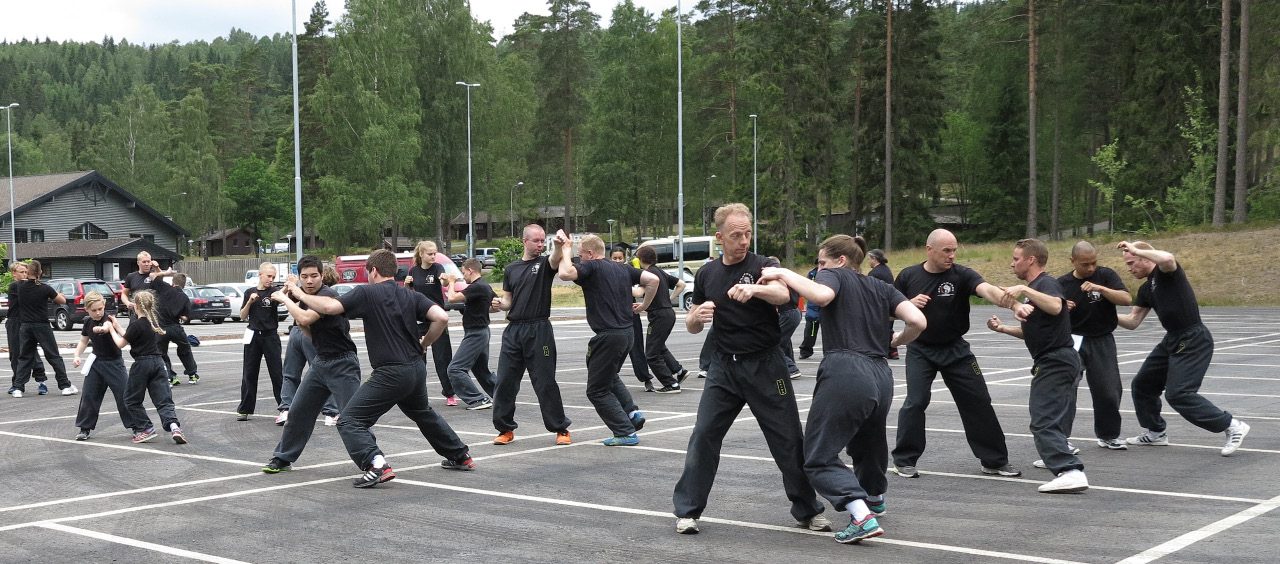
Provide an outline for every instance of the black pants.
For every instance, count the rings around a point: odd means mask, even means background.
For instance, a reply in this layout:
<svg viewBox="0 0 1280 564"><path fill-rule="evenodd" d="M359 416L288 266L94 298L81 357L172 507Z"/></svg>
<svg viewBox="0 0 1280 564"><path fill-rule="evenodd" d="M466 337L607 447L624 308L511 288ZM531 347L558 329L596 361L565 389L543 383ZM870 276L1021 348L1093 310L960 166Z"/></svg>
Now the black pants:
<svg viewBox="0 0 1280 564"><path fill-rule="evenodd" d="M673 497L676 517L698 519L704 510L717 472L723 440L744 405L749 406L760 427L772 456L783 475L783 483L787 498L791 501L791 515L799 521L822 513L823 509L804 471L803 436L793 389L781 354L775 347L752 358L736 357L718 352L714 353L699 404L695 426L689 441L683 472L676 485Z"/></svg>
<svg viewBox="0 0 1280 564"><path fill-rule="evenodd" d="M171 342L176 345L177 355L183 366L185 375L192 376L197 374L197 367L187 335L180 324L173 324L163 327L166 334L159 339L161 354L168 373L172 377L176 377L168 352L168 347Z"/></svg>
<svg viewBox="0 0 1280 564"><path fill-rule="evenodd" d="M891 454L896 466L915 466L926 445L926 420L925 413L931 398L931 387L936 376L940 373L955 402L963 423L967 441L973 453L986 468L998 468L1008 464L1008 451L1004 434L991 402L990 395L980 369L967 341L961 339L951 345L937 346L915 342L908 347L906 362L907 396L899 412L895 447Z"/></svg>
<svg viewBox="0 0 1280 564"><path fill-rule="evenodd" d="M817 493L825 498L838 510L844 510L853 500L882 496L887 490L886 468L888 463L887 416L892 403L894 385L891 371L885 358L874 358L846 351L838 351L825 355L818 369L816 386L805 429L805 472ZM839 457L843 449L852 457L852 469Z"/></svg>
<svg viewBox="0 0 1280 564"><path fill-rule="evenodd" d="M426 360L420 359L406 364L385 364L374 368L368 380L361 385L343 408L338 421L338 431L353 462L362 470L370 468L374 457L382 453L370 428L393 407L397 407L416 424L420 432L438 454L450 460L460 461L467 457L468 449L444 419L428 405L429 397L426 387Z"/></svg>
<svg viewBox="0 0 1280 564"><path fill-rule="evenodd" d="M802 357L809 356L813 354L820 326L818 317L811 318L806 316L804 319L804 336L802 342L799 347L799 351Z"/></svg>
<svg viewBox="0 0 1280 564"><path fill-rule="evenodd" d="M292 463L298 460L313 432L317 417L332 399L339 410L345 407L360 386L360 364L355 352L331 358L316 357L311 362L309 371L301 382L291 404L290 415L284 426L281 438L272 456Z"/></svg>
<svg viewBox="0 0 1280 564"><path fill-rule="evenodd" d="M545 428L549 431L557 433L568 429L572 421L565 415L561 394L555 379L556 349L552 327L548 319L511 322L504 331L498 362L498 375L493 397L494 406L492 420L495 427L499 432L514 431L518 426L515 421L515 403L526 368L539 403Z"/></svg>
<svg viewBox="0 0 1280 564"><path fill-rule="evenodd" d="M674 311L668 308L657 309L648 313L648 333L645 339L645 358L653 375L665 386L678 387L678 382L674 376L672 366L677 367L673 370L679 370L680 365L667 346L667 341L673 329L676 317Z"/></svg>
<svg viewBox="0 0 1280 564"><path fill-rule="evenodd" d="M21 322L15 317L10 316L5 322L7 337L7 341L10 350L9 359L12 373L11 382L11 387L15 387L18 380L19 370L20 334ZM33 376L36 382L45 382L47 379L43 363L38 361L32 364L33 374L26 379L28 380Z"/></svg>
<svg viewBox="0 0 1280 564"><path fill-rule="evenodd" d="M1120 436L1122 421L1119 409L1122 392L1122 384L1117 359L1117 351L1113 334L1107 334L1102 336L1084 337L1078 353L1092 399L1095 437L1105 440L1115 439ZM1070 410L1076 412L1076 395L1072 394ZM1071 435L1073 427L1069 425L1065 430L1067 437Z"/></svg>
<svg viewBox="0 0 1280 564"><path fill-rule="evenodd" d="M1035 359L1029 396L1030 429L1038 453L1048 469L1056 474L1070 470L1083 470L1084 466L1078 457L1070 452L1067 441L1075 415L1075 402L1080 372L1080 360L1076 352L1071 347L1061 347L1043 352Z"/></svg>
<svg viewBox="0 0 1280 564"><path fill-rule="evenodd" d="M708 371L712 362L715 352L715 345L713 340L715 328L713 327L708 330L699 354L699 370L704 371Z"/></svg>
<svg viewBox="0 0 1280 564"><path fill-rule="evenodd" d="M97 358L82 382L81 397L76 416L76 427L83 430L92 430L96 428L101 407L106 392L109 388L114 397L120 419L126 428L132 429L136 426L129 417L129 410L125 402L125 397L128 377L122 357L111 359Z"/></svg>
<svg viewBox="0 0 1280 564"><path fill-rule="evenodd" d="M179 425L169 383L168 373L164 366L162 358L158 355L149 355L136 358L130 369L125 394L125 404L129 412L129 419L136 432L152 428L152 424L142 403L147 393L151 395L152 403L160 418L163 431L171 431L171 425Z"/></svg>
<svg viewBox="0 0 1280 564"><path fill-rule="evenodd" d="M244 345L243 374L241 389L241 401L237 408L237 413L246 414L255 413L259 375L261 364L265 361L271 382L274 396L277 406L280 402L282 382L282 368L281 345L279 337L274 330L268 331L257 330L249 344Z"/></svg>
<svg viewBox="0 0 1280 564"><path fill-rule="evenodd" d="M640 314L633 314L632 329L632 347L629 351L629 356L635 376L639 381L644 382L651 380L652 376L646 361L644 331L642 320Z"/></svg>
<svg viewBox="0 0 1280 564"><path fill-rule="evenodd" d="M41 350L46 360L52 366L59 389L66 389L72 385L67 375L65 364L57 348L57 342L50 325L44 321L33 323L22 323L19 332L19 363L17 377L13 385L20 391L25 392L25 385L30 378L36 364L40 362L37 356L37 347Z"/></svg>
<svg viewBox="0 0 1280 564"><path fill-rule="evenodd" d="M448 374L448 368L453 358L453 352L447 325L445 329L441 334L431 345L431 354L438 381L441 385L441 396L446 398L456 395ZM430 324L419 323L419 337L423 336L430 328Z"/></svg>
<svg viewBox="0 0 1280 564"><path fill-rule="evenodd" d="M1139 424L1150 431L1163 432L1167 424L1160 414L1162 392L1171 407L1192 424L1214 433L1223 432L1231 424L1232 416L1201 396L1198 391L1212 359L1214 344L1211 334L1201 323L1175 334L1167 334L1151 353L1133 378L1130 390Z"/></svg>
<svg viewBox="0 0 1280 564"><path fill-rule="evenodd" d="M631 329L621 329L599 332L589 341L586 359L587 373L587 383L586 394L602 420L615 436L627 436L636 432L628 413L638 409L620 378L619 372L624 361L632 349Z"/></svg>

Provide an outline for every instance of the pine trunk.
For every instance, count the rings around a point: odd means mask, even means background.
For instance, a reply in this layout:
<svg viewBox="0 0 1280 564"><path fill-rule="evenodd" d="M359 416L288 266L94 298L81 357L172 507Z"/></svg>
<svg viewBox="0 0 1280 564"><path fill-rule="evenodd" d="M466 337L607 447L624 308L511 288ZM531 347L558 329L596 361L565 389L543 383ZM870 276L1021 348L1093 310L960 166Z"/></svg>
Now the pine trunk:
<svg viewBox="0 0 1280 564"><path fill-rule="evenodd" d="M1037 234L1037 116L1037 80L1038 48L1035 31L1035 0L1028 0L1029 70L1029 183L1026 238L1034 238Z"/></svg>
<svg viewBox="0 0 1280 564"><path fill-rule="evenodd" d="M892 150L891 105L892 37L892 21L893 1L889 0L887 4L886 29L886 57L885 102L885 190L883 220L884 224L884 251L893 251L892 179Z"/></svg>
<svg viewBox="0 0 1280 564"><path fill-rule="evenodd" d="M1219 110L1217 163L1212 221L1213 227L1222 227L1225 223L1225 207L1228 166L1229 109L1230 39L1231 15L1231 0L1222 0L1220 36L1220 67L1218 100Z"/></svg>
<svg viewBox="0 0 1280 564"><path fill-rule="evenodd" d="M1233 223L1241 223L1247 221L1247 193L1248 189L1247 158L1247 143L1248 117L1247 112L1249 64L1249 0L1240 0L1241 5L1240 24L1240 37L1238 67L1238 80L1235 183Z"/></svg>

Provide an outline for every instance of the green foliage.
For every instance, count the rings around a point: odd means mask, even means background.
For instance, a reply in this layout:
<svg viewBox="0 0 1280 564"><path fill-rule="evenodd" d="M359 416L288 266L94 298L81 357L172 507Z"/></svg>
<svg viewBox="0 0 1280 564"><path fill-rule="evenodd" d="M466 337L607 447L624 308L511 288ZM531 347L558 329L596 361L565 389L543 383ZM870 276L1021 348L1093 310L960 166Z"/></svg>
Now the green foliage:
<svg viewBox="0 0 1280 564"><path fill-rule="evenodd" d="M1101 173L1101 180L1090 180L1089 184L1100 193L1106 202L1113 202L1116 194L1116 181L1129 162L1118 156L1118 147L1119 139L1100 147L1092 158L1093 163Z"/></svg>
<svg viewBox="0 0 1280 564"><path fill-rule="evenodd" d="M1216 123L1210 116L1205 106L1203 88L1184 87L1184 107L1186 114L1186 121L1178 125L1181 136L1188 146L1192 167L1182 178L1180 184L1169 188L1167 201L1171 210L1171 223L1176 226L1192 226L1210 221L1213 205L1214 181L1216 170L1217 130Z"/></svg>
<svg viewBox="0 0 1280 564"><path fill-rule="evenodd" d="M264 237L263 228L273 223L287 221L292 201L291 192L286 185L281 184L279 176L272 171L266 162L256 156L251 156L236 160L224 187L224 194L234 204L228 214L231 220L246 227L264 241L271 238Z"/></svg>
<svg viewBox="0 0 1280 564"><path fill-rule="evenodd" d="M494 281L501 282L503 278L506 266L521 259L524 250L522 241L518 238L505 238L498 243L499 251L495 257L495 266L493 270Z"/></svg>

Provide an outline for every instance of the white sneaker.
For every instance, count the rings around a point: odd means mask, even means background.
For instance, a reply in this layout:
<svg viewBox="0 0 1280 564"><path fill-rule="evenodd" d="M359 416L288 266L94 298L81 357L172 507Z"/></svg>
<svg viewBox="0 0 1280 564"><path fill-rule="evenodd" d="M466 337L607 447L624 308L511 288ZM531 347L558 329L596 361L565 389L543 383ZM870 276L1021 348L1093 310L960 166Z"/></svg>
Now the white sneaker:
<svg viewBox="0 0 1280 564"><path fill-rule="evenodd" d="M1047 466L1042 459L1038 459L1032 462L1033 467L1041 469L1045 469L1048 467Z"/></svg>
<svg viewBox="0 0 1280 564"><path fill-rule="evenodd" d="M1228 427L1225 432L1227 441L1221 451L1221 456L1229 456L1235 452L1241 445L1245 437L1250 432L1250 426L1242 421L1236 420L1232 420L1236 423Z"/></svg>
<svg viewBox="0 0 1280 564"><path fill-rule="evenodd" d="M61 390L61 395L66 396L74 395L79 391L74 385L70 385L69 387Z"/></svg>
<svg viewBox="0 0 1280 564"><path fill-rule="evenodd" d="M337 416L332 416L326 415L324 418L324 426L335 426L337 423Z"/></svg>
<svg viewBox="0 0 1280 564"><path fill-rule="evenodd" d="M279 411L278 417L274 420L276 425L283 425L287 422L289 410Z"/></svg>
<svg viewBox="0 0 1280 564"><path fill-rule="evenodd" d="M692 518L678 518L676 528L676 532L680 534L695 534L699 532L697 520Z"/></svg>
<svg viewBox="0 0 1280 564"><path fill-rule="evenodd" d="M1042 493L1070 493L1081 492L1087 490L1089 486L1085 473L1080 470L1070 470L1059 474L1057 478L1038 487L1038 491Z"/></svg>
<svg viewBox="0 0 1280 564"><path fill-rule="evenodd" d="M1125 439L1125 442L1130 445L1157 446L1165 446L1169 445L1166 433L1155 433L1149 430L1138 436Z"/></svg>
<svg viewBox="0 0 1280 564"><path fill-rule="evenodd" d="M819 514L807 519L797 521L797 526L803 528L807 528L810 530L815 531L828 532L832 530L831 522L823 514Z"/></svg>
<svg viewBox="0 0 1280 564"><path fill-rule="evenodd" d="M1081 450L1070 442L1067 443L1068 450L1072 455L1076 455L1080 454Z"/></svg>
<svg viewBox="0 0 1280 564"><path fill-rule="evenodd" d="M1113 450L1128 450L1128 444L1123 440L1116 438L1111 439L1098 439L1097 442L1098 447Z"/></svg>
<svg viewBox="0 0 1280 564"><path fill-rule="evenodd" d="M12 393L12 397L17 398L19 398L23 397L23 392L20 390L14 390Z"/></svg>
<svg viewBox="0 0 1280 564"><path fill-rule="evenodd" d="M802 377L802 373L800 371L796 371L789 374L790 379L794 380L799 379Z"/></svg>

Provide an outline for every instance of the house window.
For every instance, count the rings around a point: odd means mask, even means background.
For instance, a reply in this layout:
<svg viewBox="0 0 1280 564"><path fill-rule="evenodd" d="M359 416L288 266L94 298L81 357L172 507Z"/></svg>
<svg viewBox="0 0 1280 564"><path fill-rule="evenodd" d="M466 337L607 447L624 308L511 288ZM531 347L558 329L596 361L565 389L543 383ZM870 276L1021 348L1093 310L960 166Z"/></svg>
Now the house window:
<svg viewBox="0 0 1280 564"><path fill-rule="evenodd" d="M154 242L155 240L155 236L151 234L146 234L142 236L143 239L149 242Z"/></svg>
<svg viewBox="0 0 1280 564"><path fill-rule="evenodd" d="M142 238L142 235L138 233L131 233L127 236L130 238Z"/></svg>
<svg viewBox="0 0 1280 564"><path fill-rule="evenodd" d="M68 233L68 239L73 240L108 239L108 232L89 222L86 222L81 225L76 227Z"/></svg>
<svg viewBox="0 0 1280 564"><path fill-rule="evenodd" d="M14 232L15 242L18 243L25 243L29 242L27 236L28 234L26 229L18 229Z"/></svg>
<svg viewBox="0 0 1280 564"><path fill-rule="evenodd" d="M34 243L44 242L44 230L40 230L32 229L30 232L30 241Z"/></svg>

